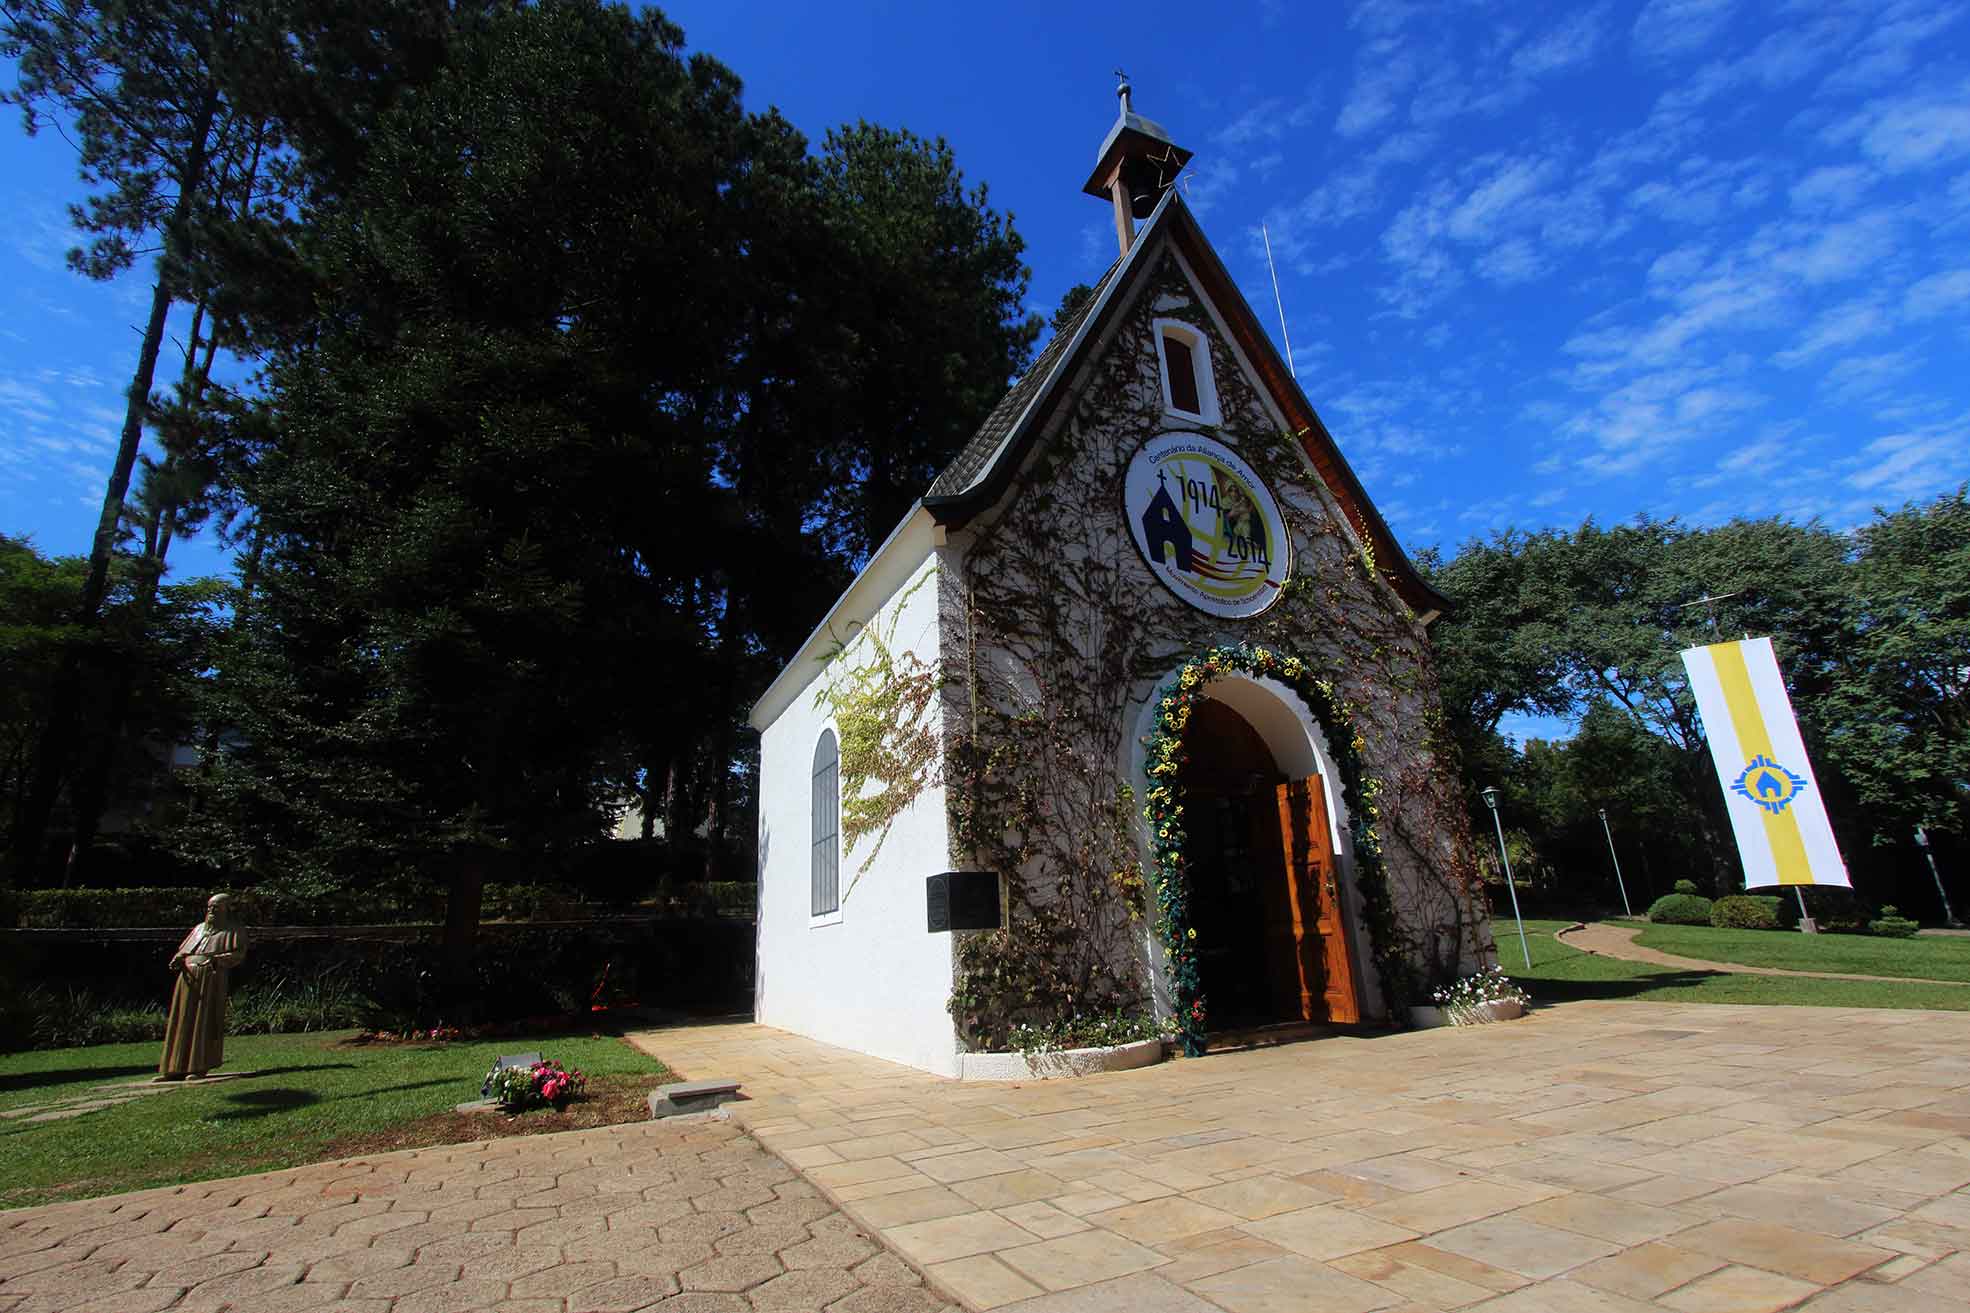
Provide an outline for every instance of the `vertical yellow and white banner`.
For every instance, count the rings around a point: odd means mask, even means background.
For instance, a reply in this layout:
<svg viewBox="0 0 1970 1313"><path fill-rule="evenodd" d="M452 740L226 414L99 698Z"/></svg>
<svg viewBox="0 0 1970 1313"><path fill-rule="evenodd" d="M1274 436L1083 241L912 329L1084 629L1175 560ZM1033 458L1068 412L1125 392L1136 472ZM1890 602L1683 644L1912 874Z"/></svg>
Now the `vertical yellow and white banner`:
<svg viewBox="0 0 1970 1313"><path fill-rule="evenodd" d="M1690 648L1681 653L1719 777L1741 857L1747 889L1779 885L1851 886L1768 638Z"/></svg>

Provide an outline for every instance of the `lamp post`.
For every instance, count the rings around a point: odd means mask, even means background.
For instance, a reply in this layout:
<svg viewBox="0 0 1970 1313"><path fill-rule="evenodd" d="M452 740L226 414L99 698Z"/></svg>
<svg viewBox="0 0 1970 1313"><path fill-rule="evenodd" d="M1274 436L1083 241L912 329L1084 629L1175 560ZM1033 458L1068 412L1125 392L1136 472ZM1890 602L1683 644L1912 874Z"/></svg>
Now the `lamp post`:
<svg viewBox="0 0 1970 1313"><path fill-rule="evenodd" d="M1605 808L1599 808L1598 813L1602 822L1624 907L1624 915L1632 918L1632 909L1625 890L1625 883L1620 870L1617 853L1613 842Z"/></svg>
<svg viewBox="0 0 1970 1313"><path fill-rule="evenodd" d="M1946 892L1933 856L1929 839L1924 826L1918 825L1915 830L1914 837L1926 860L1937 888L1942 904L1946 925L1952 928L1962 928L1962 923L1957 920L1949 903Z"/></svg>
<svg viewBox="0 0 1970 1313"><path fill-rule="evenodd" d="M1514 911L1526 967L1530 969L1530 955L1516 893L1515 882L1510 865L1498 812L1498 791L1495 786L1487 786L1482 792L1482 797L1493 815L1503 867Z"/></svg>

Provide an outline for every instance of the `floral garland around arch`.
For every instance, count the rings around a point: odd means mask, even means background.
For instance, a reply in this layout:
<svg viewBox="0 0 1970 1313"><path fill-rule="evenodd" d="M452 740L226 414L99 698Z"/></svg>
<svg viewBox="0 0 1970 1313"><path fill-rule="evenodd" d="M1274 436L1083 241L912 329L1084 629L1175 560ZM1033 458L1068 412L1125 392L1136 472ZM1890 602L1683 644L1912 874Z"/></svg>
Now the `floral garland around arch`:
<svg viewBox="0 0 1970 1313"><path fill-rule="evenodd" d="M1158 912L1156 922L1171 980L1174 1016L1186 1055L1199 1056L1206 1052L1206 1007L1198 967L1196 931L1188 916L1189 884L1185 870L1184 806L1178 776L1185 758L1182 739L1193 706L1208 681L1232 673L1269 677L1292 689L1326 733L1350 823L1355 883L1361 895L1374 967L1386 990L1402 975L1393 906L1387 885L1377 824L1378 781L1361 773L1359 739L1348 707L1337 700L1333 684L1315 677L1301 658L1243 643L1214 646L1188 661L1171 681L1156 692L1156 716L1146 741L1146 809Z"/></svg>

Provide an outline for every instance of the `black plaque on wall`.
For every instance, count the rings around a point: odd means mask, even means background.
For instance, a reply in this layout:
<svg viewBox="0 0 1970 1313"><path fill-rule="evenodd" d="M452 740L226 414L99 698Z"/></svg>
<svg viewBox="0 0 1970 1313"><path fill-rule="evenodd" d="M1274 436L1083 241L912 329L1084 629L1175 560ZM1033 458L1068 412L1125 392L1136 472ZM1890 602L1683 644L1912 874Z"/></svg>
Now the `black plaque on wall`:
<svg viewBox="0 0 1970 1313"><path fill-rule="evenodd" d="M999 879L995 871L953 871L930 876L926 881L927 927L930 933L957 930L997 929L1002 925Z"/></svg>

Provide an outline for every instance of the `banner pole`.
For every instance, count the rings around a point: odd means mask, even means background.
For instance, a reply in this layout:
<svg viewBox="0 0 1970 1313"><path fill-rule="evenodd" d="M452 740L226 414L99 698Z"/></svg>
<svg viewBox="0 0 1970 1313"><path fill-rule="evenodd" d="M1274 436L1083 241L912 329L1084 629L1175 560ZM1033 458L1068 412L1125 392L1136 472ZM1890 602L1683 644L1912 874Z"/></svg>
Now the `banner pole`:
<svg viewBox="0 0 1970 1313"><path fill-rule="evenodd" d="M1632 918L1632 911L1619 865L1618 858L1612 839L1605 808L1599 808L1599 816L1603 824L1618 885L1624 906L1624 915Z"/></svg>
<svg viewBox="0 0 1970 1313"><path fill-rule="evenodd" d="M1817 929L1815 924L1812 920L1803 899L1803 888L1795 883L1793 887L1801 916L1800 930L1804 933L1816 933Z"/></svg>

